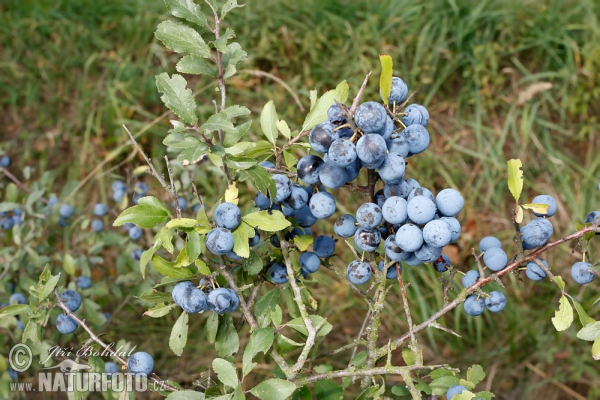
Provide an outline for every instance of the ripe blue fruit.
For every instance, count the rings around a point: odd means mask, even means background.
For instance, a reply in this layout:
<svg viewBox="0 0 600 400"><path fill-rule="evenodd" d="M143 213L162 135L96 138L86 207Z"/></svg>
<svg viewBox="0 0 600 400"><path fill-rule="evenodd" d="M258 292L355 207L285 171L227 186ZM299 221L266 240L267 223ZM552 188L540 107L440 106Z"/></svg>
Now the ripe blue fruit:
<svg viewBox="0 0 600 400"><path fill-rule="evenodd" d="M214 213L214 219L219 227L226 228L231 230L237 228L241 222L242 218L241 212L237 205L229 202L224 202L219 205L216 209Z"/></svg>
<svg viewBox="0 0 600 400"><path fill-rule="evenodd" d="M208 302L207 295L201 290L195 287L191 287L186 289L182 299L180 305L185 312L190 313L197 313L206 310Z"/></svg>
<svg viewBox="0 0 600 400"><path fill-rule="evenodd" d="M403 157L407 157L410 152L410 147L405 137L399 137L386 141L389 153L395 153Z"/></svg>
<svg viewBox="0 0 600 400"><path fill-rule="evenodd" d="M450 259L447 255L443 254L433 263L433 264L436 271L442 273L446 271L451 267L451 263Z"/></svg>
<svg viewBox="0 0 600 400"><path fill-rule="evenodd" d="M508 258L505 252L500 248L496 247L489 249L485 252L483 256L483 260L486 266L492 271L500 271L506 266L508 262Z"/></svg>
<svg viewBox="0 0 600 400"><path fill-rule="evenodd" d="M177 201L180 209L184 210L187 206L187 202L186 199L182 198L183 197L178 197ZM174 206L174 203L173 204Z"/></svg>
<svg viewBox="0 0 600 400"><path fill-rule="evenodd" d="M94 215L99 216L103 216L107 214L108 212L108 206L104 203L98 203L94 205L93 211Z"/></svg>
<svg viewBox="0 0 600 400"><path fill-rule="evenodd" d="M443 215L447 217L452 217L459 213L462 209L464 205L464 200L461 194L456 190L451 188L447 188L439 192L436 198L436 204L439 212Z"/></svg>
<svg viewBox="0 0 600 400"><path fill-rule="evenodd" d="M485 302L483 298L478 298L477 295L469 295L463 304L464 310L465 308L466 313L472 316L478 316L482 314L485 309Z"/></svg>
<svg viewBox="0 0 600 400"><path fill-rule="evenodd" d="M220 314L227 312L227 310L231 308L234 303L232 296L230 292L227 288L216 288L208 294L207 301L208 308L215 313Z"/></svg>
<svg viewBox="0 0 600 400"><path fill-rule="evenodd" d="M4 156L0 157L0 167L7 168L11 165L11 158L7 155L2 155Z"/></svg>
<svg viewBox="0 0 600 400"><path fill-rule="evenodd" d="M127 365L128 369L131 374L141 374L142 376L146 376L150 374L154 367L154 362L152 356L146 352L135 352L129 359Z"/></svg>
<svg viewBox="0 0 600 400"><path fill-rule="evenodd" d="M334 165L340 167L348 167L357 159L357 155L355 145L349 140L345 138L339 138L332 143L328 151L328 161Z"/></svg>
<svg viewBox="0 0 600 400"><path fill-rule="evenodd" d="M287 270L284 264L280 262L275 262L277 263L272 264L268 271L268 274L272 282L279 284L283 284L288 281L287 274Z"/></svg>
<svg viewBox="0 0 600 400"><path fill-rule="evenodd" d="M141 197L145 196L148 192L148 187L146 183L142 182L138 182L135 186L133 191Z"/></svg>
<svg viewBox="0 0 600 400"><path fill-rule="evenodd" d="M365 203L359 207L356 213L356 219L360 226L364 228L374 228L380 224L382 220L382 213L381 209L377 204L371 203Z"/></svg>
<svg viewBox="0 0 600 400"><path fill-rule="evenodd" d="M442 253L442 248L429 245L430 244L424 244L421 248L414 252L414 254L420 261L432 263L440 257Z"/></svg>
<svg viewBox="0 0 600 400"><path fill-rule="evenodd" d="M408 87L405 81L399 77L392 77L392 83L391 92L388 98L388 103L391 107L395 102L397 106L398 105L405 101L408 94ZM383 100L381 93L380 89L380 98Z"/></svg>
<svg viewBox="0 0 600 400"><path fill-rule="evenodd" d="M335 243L334 239L329 236L321 235L315 238L313 245L313 251L318 257L322 258L326 258L330 257L334 254L335 248Z"/></svg>
<svg viewBox="0 0 600 400"><path fill-rule="evenodd" d="M72 290L64 290L60 295L61 300L64 304L71 312L75 312L81 306L82 300L81 296L76 291Z"/></svg>
<svg viewBox="0 0 600 400"><path fill-rule="evenodd" d="M370 101L361 104L356 110L354 118L357 126L366 134L379 133L384 129L387 117L387 113L384 107L379 102Z"/></svg>
<svg viewBox="0 0 600 400"><path fill-rule="evenodd" d="M125 192L127 188L126 187L125 183L121 180L114 180L111 185L111 189L114 191L120 191Z"/></svg>
<svg viewBox="0 0 600 400"><path fill-rule="evenodd" d="M183 303L184 298L186 297L188 292L195 288L194 284L190 281L181 281L176 284L173 289L171 294L174 302L181 307Z"/></svg>
<svg viewBox="0 0 600 400"><path fill-rule="evenodd" d="M100 232L103 230L104 226L103 220L95 219L91 221L91 229L95 232Z"/></svg>
<svg viewBox="0 0 600 400"><path fill-rule="evenodd" d="M552 217L556 213L557 209L557 204L555 200L552 196L548 195L538 195L530 202L533 204L547 204L549 207L546 214L534 213L537 217Z"/></svg>
<svg viewBox="0 0 600 400"><path fill-rule="evenodd" d="M387 146L384 138L377 134L366 134L359 139L356 145L357 156L368 169L374 169L380 166L384 161L387 150Z"/></svg>
<svg viewBox="0 0 600 400"><path fill-rule="evenodd" d="M260 235L257 229L255 227L255 235L251 238L249 238L249 246L252 247L256 246L260 241Z"/></svg>
<svg viewBox="0 0 600 400"><path fill-rule="evenodd" d="M336 203L334 197L330 194L326 192L320 192L313 195L310 200L309 204L310 210L313 216L319 219L323 219L328 218L335 213L336 209Z"/></svg>
<svg viewBox="0 0 600 400"><path fill-rule="evenodd" d="M396 196L406 199L409 193L408 188L407 182L403 180L397 183L389 183L384 186L384 195L386 199Z"/></svg>
<svg viewBox="0 0 600 400"><path fill-rule="evenodd" d="M407 191L409 194L415 189L420 187L420 186L419 182L412 178L407 178L409 179L405 179L405 181L407 185L408 186Z"/></svg>
<svg viewBox="0 0 600 400"><path fill-rule="evenodd" d="M396 242L395 235L393 234L387 237L384 244L384 248L386 256L391 260L396 262L406 260L412 253L405 252L398 246Z"/></svg>
<svg viewBox="0 0 600 400"><path fill-rule="evenodd" d="M400 137L404 139L407 143L409 148L409 154L406 156L410 156L421 153L427 149L430 143L430 136L427 130L424 126L417 124L413 124L411 125L407 125L407 128L402 131Z"/></svg>
<svg viewBox="0 0 600 400"><path fill-rule="evenodd" d="M417 187L410 192L407 198L407 201L410 202L414 197L419 196L424 196L431 200L433 202L435 202L435 198L433 194L429 189L422 187Z"/></svg>
<svg viewBox="0 0 600 400"><path fill-rule="evenodd" d="M309 143L314 151L321 153L327 153L332 143L339 138L339 134L334 130L335 126L328 121L317 125L310 131L309 136Z"/></svg>
<svg viewBox="0 0 600 400"><path fill-rule="evenodd" d="M421 248L423 244L423 237L421 229L417 225L411 224L405 224L399 228L396 232L395 237L396 243L403 251L408 252L414 252Z"/></svg>
<svg viewBox="0 0 600 400"><path fill-rule="evenodd" d="M297 210L303 207L307 204L309 200L309 196L306 190L300 185L294 182L291 187L291 193L289 197L281 204L283 204L292 210Z"/></svg>
<svg viewBox="0 0 600 400"><path fill-rule="evenodd" d="M407 207L408 203L404 198L397 196L392 196L387 198L382 208L382 216L385 221L391 224L399 224L405 222L407 218Z"/></svg>
<svg viewBox="0 0 600 400"><path fill-rule="evenodd" d="M357 229L356 224L356 220L353 215L348 214L344 214L335 222L334 227L334 233L341 237L346 238L350 237L354 235Z"/></svg>
<svg viewBox="0 0 600 400"><path fill-rule="evenodd" d="M384 158L384 162L379 166L378 171L380 177L384 182L389 183L397 183L401 181L404 176L405 172L405 162L403 157L396 153L388 153Z"/></svg>
<svg viewBox="0 0 600 400"><path fill-rule="evenodd" d="M233 251L230 251L225 255L229 258L233 260L240 260L243 258L238 255L232 250Z"/></svg>
<svg viewBox="0 0 600 400"><path fill-rule="evenodd" d="M403 262L407 264L408 265L413 266L417 266L422 264L422 261L418 259L415 253L410 253L409 257Z"/></svg>
<svg viewBox="0 0 600 400"><path fill-rule="evenodd" d="M110 377L115 373L116 373L119 371L119 367L113 362L106 362L105 365L105 371L104 371L107 376Z"/></svg>
<svg viewBox="0 0 600 400"><path fill-rule="evenodd" d="M296 222L299 226L304 228L308 228L312 226L316 223L317 219L312 213L309 204L296 211L295 218Z"/></svg>
<svg viewBox="0 0 600 400"><path fill-rule="evenodd" d="M78 286L83 289L86 289L91 287L92 281L91 283L91 279L89 276L85 276L81 275L83 276L78 277L77 282Z"/></svg>
<svg viewBox="0 0 600 400"><path fill-rule="evenodd" d="M297 165L297 173L299 178L304 182L308 184L317 184L320 182L319 177L319 173L324 163L323 159L315 155L308 155L302 158L301 158Z"/></svg>
<svg viewBox="0 0 600 400"><path fill-rule="evenodd" d="M393 121L390 117L387 117L385 126L381 132L378 133L387 141L390 140L393 133L396 128Z"/></svg>
<svg viewBox="0 0 600 400"><path fill-rule="evenodd" d="M259 191L256 195L254 200L257 207L262 210L266 210L270 208L271 206L271 201L265 196L261 193Z"/></svg>
<svg viewBox="0 0 600 400"><path fill-rule="evenodd" d="M273 162L266 160L261 162L260 162L257 164L265 168L275 168L275 164Z"/></svg>
<svg viewBox="0 0 600 400"><path fill-rule="evenodd" d="M573 279L576 283L583 284L588 284L594 280L595 276L590 270L591 264L586 262L577 262L572 266L571 273Z"/></svg>
<svg viewBox="0 0 600 400"><path fill-rule="evenodd" d="M414 198L408 201L407 210L407 214L409 219L413 222L417 224L425 224L430 221L435 217L436 212L436 208L434 202L425 196L415 196Z"/></svg>
<svg viewBox="0 0 600 400"><path fill-rule="evenodd" d="M595 222L599 217L600 219L600 211L593 211L589 213L588 213L585 218L584 221L586 224Z"/></svg>
<svg viewBox="0 0 600 400"><path fill-rule="evenodd" d="M26 299L23 294L19 293L13 293L9 298L9 305L20 304L24 304L26 303Z"/></svg>
<svg viewBox="0 0 600 400"><path fill-rule="evenodd" d="M2 229L7 230L11 229L14 225L14 220L10 217L7 216L3 218L2 219L0 222Z"/></svg>
<svg viewBox="0 0 600 400"><path fill-rule="evenodd" d="M356 179L358 176L362 167L362 165L361 161L357 158L351 165L345 168L347 177L347 182L350 182Z"/></svg>
<svg viewBox="0 0 600 400"><path fill-rule="evenodd" d="M431 246L438 247L443 247L450 243L452 238L452 232L449 224L439 219L428 222L423 229L423 238L426 243Z"/></svg>
<svg viewBox="0 0 600 400"><path fill-rule="evenodd" d="M451 400L456 394L459 394L463 392L463 391L467 391L467 388L461 385L457 385L449 388L446 394L446 396L447 400Z"/></svg>
<svg viewBox="0 0 600 400"><path fill-rule="evenodd" d="M526 266L526 276L530 279L534 281L539 281L543 279L547 276L546 272L539 266L535 262L529 261ZM548 263L543 259L540 258L540 260L545 267L549 269Z"/></svg>
<svg viewBox="0 0 600 400"><path fill-rule="evenodd" d="M302 270L307 273L312 273L316 272L319 268L321 263L319 257L315 253L311 252L304 252L300 257L299 261L301 266Z"/></svg>
<svg viewBox="0 0 600 400"><path fill-rule="evenodd" d="M58 331L63 334L69 334L73 332L77 329L78 323L70 316L61 314L56 318L55 323Z"/></svg>
<svg viewBox="0 0 600 400"><path fill-rule="evenodd" d="M116 202L120 202L124 196L126 192L125 190L115 190L113 193L113 200Z"/></svg>
<svg viewBox="0 0 600 400"><path fill-rule="evenodd" d="M370 229L359 227L354 236L355 243L358 248L362 251L370 252L374 252L380 244L381 240L381 234L379 230L375 228Z"/></svg>
<svg viewBox="0 0 600 400"><path fill-rule="evenodd" d="M481 239L481 240L479 244L479 252L481 253L486 251L492 248L502 248L502 244L498 238L492 236L488 236Z"/></svg>
<svg viewBox="0 0 600 400"><path fill-rule="evenodd" d="M398 277L398 271L396 267L397 264L401 273L402 269L401 264L395 263L393 264L387 268L386 273L386 278L392 280L397 279ZM385 268L385 263L381 260L379 263L379 270L383 272L384 266Z"/></svg>
<svg viewBox="0 0 600 400"><path fill-rule="evenodd" d="M71 217L74 211L73 207L71 205L67 204L63 204L59 209L59 213L60 217L64 218L68 218Z"/></svg>
<svg viewBox="0 0 600 400"><path fill-rule="evenodd" d="M276 174L272 176L272 177L275 182L276 188L275 202L280 202L284 200L290 196L291 192L291 183L288 177L284 175L280 174Z"/></svg>
<svg viewBox="0 0 600 400"><path fill-rule="evenodd" d="M439 220L446 222L450 227L451 231L451 242L455 242L459 237L461 233L461 227L460 223L456 218L452 217L441 217Z"/></svg>
<svg viewBox="0 0 600 400"><path fill-rule="evenodd" d="M336 125L340 125L346 123L346 118L345 118L337 104L332 104L329 108L327 112L327 116L330 122L331 122Z"/></svg>
<svg viewBox="0 0 600 400"><path fill-rule="evenodd" d="M134 226L129 230L128 234L131 240L135 241L139 240L142 236L143 231L142 230L140 227Z"/></svg>
<svg viewBox="0 0 600 400"><path fill-rule="evenodd" d="M383 207L384 203L385 203L386 197L382 188L375 193L375 204L377 204L380 208Z"/></svg>
<svg viewBox="0 0 600 400"><path fill-rule="evenodd" d="M325 163L319 172L319 179L322 184L327 188L332 189L336 189L341 187L349 180L347 171L345 167L340 167L335 165L330 162L325 162Z"/></svg>
<svg viewBox="0 0 600 400"><path fill-rule="evenodd" d="M136 261L140 261L142 253L143 253L142 249L138 248L137 248L133 250L132 249L131 255L132 259L133 259Z"/></svg>
<svg viewBox="0 0 600 400"><path fill-rule="evenodd" d="M234 243L234 239L231 231L225 228L214 228L207 234L205 243L207 247L210 252L216 255L224 255L233 249Z"/></svg>
<svg viewBox="0 0 600 400"><path fill-rule="evenodd" d="M408 127L410 125L417 124L425 127L429 120L429 115L428 111L424 106L416 104L412 104L404 109L404 114L408 114L402 116L402 120L404 124Z"/></svg>
<svg viewBox="0 0 600 400"><path fill-rule="evenodd" d="M236 311L239 306L240 302L239 297L236 292L232 289L230 288L226 288L227 291L229 291L231 298L231 302L232 300L231 306L224 312L230 313Z"/></svg>
<svg viewBox="0 0 600 400"><path fill-rule="evenodd" d="M490 296L485 299L485 305L488 310L492 312L498 312L502 311L505 307L506 303L506 298L504 294L500 292L496 291L489 292Z"/></svg>
<svg viewBox="0 0 600 400"><path fill-rule="evenodd" d="M549 240L553 232L553 226L549 220L541 218L536 218L521 228L520 231L522 234L523 248L528 250L542 246Z"/></svg>
<svg viewBox="0 0 600 400"><path fill-rule="evenodd" d="M372 273L371 267L369 263L358 260L354 260L348 265L347 270L347 277L349 281L353 284L358 285L368 282L371 277Z"/></svg>
<svg viewBox="0 0 600 400"><path fill-rule="evenodd" d="M461 282L463 287L466 288L476 283L480 276L479 272L476 270L469 270L463 277Z"/></svg>

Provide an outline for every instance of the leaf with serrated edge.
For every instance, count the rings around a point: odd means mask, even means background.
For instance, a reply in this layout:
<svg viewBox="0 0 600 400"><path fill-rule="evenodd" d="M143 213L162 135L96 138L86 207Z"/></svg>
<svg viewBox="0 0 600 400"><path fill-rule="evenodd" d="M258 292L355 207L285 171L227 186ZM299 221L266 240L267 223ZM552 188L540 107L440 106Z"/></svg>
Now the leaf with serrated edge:
<svg viewBox="0 0 600 400"><path fill-rule="evenodd" d="M250 390L253 395L262 400L276 400L287 399L296 389L296 385L286 380L276 378L272 378L262 382Z"/></svg>
<svg viewBox="0 0 600 400"><path fill-rule="evenodd" d="M312 129L313 127L326 120L327 116L327 111L332 104L337 100L342 103L346 101L348 92L348 84L344 81L337 85L336 90L331 90L327 92L317 100L315 105L308 113L303 124L302 131L306 131Z"/></svg>
<svg viewBox="0 0 600 400"><path fill-rule="evenodd" d="M176 356L181 356L181 355L186 344L188 332L188 323L189 317L187 312L183 312L173 326L169 341L169 346Z"/></svg>
<svg viewBox="0 0 600 400"><path fill-rule="evenodd" d="M234 239L234 243L233 252L239 256L243 258L248 258L250 254L250 251L248 239L249 239L246 230L241 225L232 231L232 234Z"/></svg>
<svg viewBox="0 0 600 400"><path fill-rule="evenodd" d="M188 218L177 218L170 221L164 226L169 229L172 228L190 228L194 227L198 225L198 221L194 219Z"/></svg>
<svg viewBox="0 0 600 400"><path fill-rule="evenodd" d="M160 200L153 196L145 196L139 199L138 200L138 205L145 205L153 207L158 208L164 211L170 216L171 214L170 210L163 204Z"/></svg>
<svg viewBox="0 0 600 400"><path fill-rule="evenodd" d="M176 70L180 73L198 75L206 75L211 77L215 77L217 73L203 58L193 56L189 55L182 57L176 65Z"/></svg>
<svg viewBox="0 0 600 400"><path fill-rule="evenodd" d="M393 67L393 62L392 57L388 54L380 54L379 56L381 65L380 86L381 96L386 104L390 95L392 87Z"/></svg>
<svg viewBox="0 0 600 400"><path fill-rule="evenodd" d="M251 213L246 215L242 218L244 222L248 223L250 226L259 228L261 230L271 232L275 232L280 231L290 226L291 226L291 222L286 219L283 213L279 211L275 210L270 211L271 213L270 215L268 211L264 210Z"/></svg>
<svg viewBox="0 0 600 400"><path fill-rule="evenodd" d="M507 162L508 168L508 187L511 193L518 203L523 187L523 171L521 170L522 164L521 159L512 159Z"/></svg>
<svg viewBox="0 0 600 400"><path fill-rule="evenodd" d="M199 128L200 131L205 131L209 132L221 130L225 132L235 132L236 130L231 121L227 119L227 115L223 112L216 114L209 117Z"/></svg>
<svg viewBox="0 0 600 400"><path fill-rule="evenodd" d="M480 365L473 365L468 369L467 374L467 380L472 383L476 385L484 379L486 375L483 369Z"/></svg>
<svg viewBox="0 0 600 400"><path fill-rule="evenodd" d="M155 268L161 275L174 278L186 279L190 279L194 276L192 272L185 268L176 268L170 263L159 256L155 255L152 258L153 264Z"/></svg>
<svg viewBox="0 0 600 400"><path fill-rule="evenodd" d="M235 8L244 7L245 5L246 4L241 4L241 5L237 3L237 0L227 0L221 9L221 19L223 19L228 12Z"/></svg>
<svg viewBox="0 0 600 400"><path fill-rule="evenodd" d="M169 304L161 303L159 303L154 307L146 311L143 315L148 316L154 318L160 318L166 315L170 312L170 310L178 306L174 303Z"/></svg>
<svg viewBox="0 0 600 400"><path fill-rule="evenodd" d="M263 108L260 118L260 122L261 128L267 139L273 144L275 144L278 134L277 126L278 116L273 102L271 99Z"/></svg>
<svg viewBox="0 0 600 400"><path fill-rule="evenodd" d="M251 126L253 121L251 120L236 127L236 132L226 133L224 137L223 145L229 147L234 146L239 143L239 141L243 136L247 132Z"/></svg>
<svg viewBox="0 0 600 400"><path fill-rule="evenodd" d="M165 20L158 25L154 35L168 48L178 53L186 53L196 57L209 58L210 56L210 49L201 36L196 30L184 24L170 20Z"/></svg>
<svg viewBox="0 0 600 400"><path fill-rule="evenodd" d="M572 324L573 320L573 311L571 306L567 298L563 295L559 302L559 309L555 313L555 317L552 318L552 322L557 330L557 331L561 331L565 330Z"/></svg>
<svg viewBox="0 0 600 400"><path fill-rule="evenodd" d="M130 222L142 228L152 228L156 225L165 221L169 218L169 214L162 209L146 205L137 205L124 210L113 223L113 226L120 226Z"/></svg>
<svg viewBox="0 0 600 400"><path fill-rule="evenodd" d="M262 270L264 266L260 258L252 251L249 252L249 257L242 261L242 268L250 275L256 275Z"/></svg>
<svg viewBox="0 0 600 400"><path fill-rule="evenodd" d="M180 18L183 18L190 22L194 23L202 27L207 26L207 19L204 13L201 11L199 6L195 4L193 0L165 0L165 4L173 16Z"/></svg>
<svg viewBox="0 0 600 400"><path fill-rule="evenodd" d="M282 135L288 139L292 138L291 137L291 132L289 127L286 121L284 120L281 120L277 121L276 126L279 131Z"/></svg>
<svg viewBox="0 0 600 400"><path fill-rule="evenodd" d="M199 139L188 133L176 132L177 133L172 133L166 136L163 142L164 145L176 149L180 149L182 150L191 147L196 146L201 143L202 143Z"/></svg>
<svg viewBox="0 0 600 400"><path fill-rule="evenodd" d="M159 92L162 93L161 99L165 105L174 113L187 123L194 126L198 123L198 118L196 110L196 103L192 91L186 87L188 82L180 75L174 74L171 79L166 72L156 76L156 85Z"/></svg>
<svg viewBox="0 0 600 400"><path fill-rule="evenodd" d="M189 390L177 390L179 391L172 392L167 396L166 400L205 400L205 394L201 392Z"/></svg>
<svg viewBox="0 0 600 400"><path fill-rule="evenodd" d="M15 305L10 305L5 307L0 310L0 319L9 317L21 314L26 313L30 310L29 305L25 304L13 304Z"/></svg>
<svg viewBox="0 0 600 400"><path fill-rule="evenodd" d="M236 370L233 365L229 362L225 360L220 358L215 358L212 363L212 367L216 374L218 379L226 386L233 388L235 388L239 383L237 375Z"/></svg>
<svg viewBox="0 0 600 400"><path fill-rule="evenodd" d="M243 360L243 368L242 370L243 376L246 376L257 364L252 361L254 357L261 352L266 354L273 344L275 331L272 327L267 327L258 329L252 333L244 351Z"/></svg>

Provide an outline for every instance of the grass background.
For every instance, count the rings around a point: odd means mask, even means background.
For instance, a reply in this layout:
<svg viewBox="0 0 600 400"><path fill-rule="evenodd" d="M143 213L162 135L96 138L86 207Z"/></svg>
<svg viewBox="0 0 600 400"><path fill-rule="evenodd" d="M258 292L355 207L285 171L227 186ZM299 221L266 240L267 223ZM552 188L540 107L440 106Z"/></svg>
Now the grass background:
<svg viewBox="0 0 600 400"><path fill-rule="evenodd" d="M415 101L429 107L432 143L428 151L410 160L408 174L435 192L447 186L459 188L467 201L460 218L464 230L452 257L463 271L473 267L469 251L483 235L496 234L511 247L511 198L506 186L506 160L519 157L525 165L525 200L542 193L554 195L560 206L553 220L556 236L569 232L591 210L598 208L600 86L600 4L596 1L499 1L313 0L294 2L278 0L255 0L229 14L227 22L250 57L229 84L229 104L246 104L256 116L268 99L274 99L279 115L298 128L305 115L281 84L251 71L265 71L285 81L308 107L308 91L316 87L321 93L347 78L353 96L368 71L375 71L364 98L375 100L379 52L392 54L396 75L402 76L417 93ZM81 181L103 163L73 197L81 209L92 201L106 199L110 177L142 164L128 145L120 124L127 123L132 131L144 131L139 141L155 160L164 155L163 141L169 121L154 85L154 76L163 71L174 72L176 56L165 51L152 35L157 24L166 17L163 3L157 0L5 0L0 5L0 147L12 156L17 168L33 167L32 180L47 170L55 171L53 191L59 192L66 181ZM502 399L595 399L600 397L600 373L590 356L590 345L577 340L575 327L558 335L549 321L560 296L549 281L534 284L512 275L506 280L509 303L503 314L468 319L460 308L442 320L464 337L460 339L433 331L420 336L427 363L447 362L462 369L474 363L481 363L489 376L477 389L491 388ZM210 358L202 337L188 341L188 351L182 358L173 357L166 345L173 318L157 321L144 320L145 344L152 344L159 371L180 382L191 382L207 369ZM322 273L313 292L336 329L328 338L328 346L343 345L356 336L365 313L363 304L332 274ZM419 323L439 307L443 299L436 276L429 268L406 269L414 317ZM111 323L109 335L138 341L143 304L132 302L121 309L118 323ZM399 314L399 296L391 296L381 341L406 330L403 314ZM550 251L546 258L554 270L567 278L570 266L581 254L568 246ZM213 110L214 82L205 78L191 78L203 115ZM597 317L597 306L591 307L598 285L594 283L586 287L573 286L568 278L570 291ZM202 189L215 191L211 176L198 167L196 174L205 178ZM262 363L254 379L257 383L271 367ZM342 203L351 210L354 196L344 193ZM329 226L320 225L321 232L330 232ZM347 361L331 360L333 366Z"/></svg>

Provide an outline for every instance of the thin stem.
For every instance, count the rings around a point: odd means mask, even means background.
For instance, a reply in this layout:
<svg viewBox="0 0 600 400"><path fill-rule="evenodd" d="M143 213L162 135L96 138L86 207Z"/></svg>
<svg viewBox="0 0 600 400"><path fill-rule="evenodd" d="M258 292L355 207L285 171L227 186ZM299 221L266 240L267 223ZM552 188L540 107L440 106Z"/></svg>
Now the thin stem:
<svg viewBox="0 0 600 400"><path fill-rule="evenodd" d="M150 174L156 178L165 190L169 191L168 186L162 175L158 173L154 166L139 145L127 127L123 123L123 127L129 136L133 144L140 154L144 159L148 165L150 169Z"/></svg>
<svg viewBox="0 0 600 400"><path fill-rule="evenodd" d="M407 297L406 290L399 265L399 263L396 263L397 277L398 281L401 291L403 306L407 320L409 331L410 343L411 350L415 353L416 361L415 360L416 365L421 365L423 360L422 359L422 355L419 351L418 344L415 334L410 310Z"/></svg>
<svg viewBox="0 0 600 400"><path fill-rule="evenodd" d="M12 181L17 185L17 187L23 190L29 194L31 194L32 190L24 184L10 172L7 168L1 167L2 170L5 175ZM40 196L39 200L46 204L48 204L48 200Z"/></svg>
<svg viewBox="0 0 600 400"><path fill-rule="evenodd" d="M181 209L178 199L177 191L176 187L174 183L173 176L169 160L167 156L164 157L166 162L168 173L171 185L171 190L170 192L173 198L175 204L177 216L180 220L182 218Z"/></svg>
<svg viewBox="0 0 600 400"><path fill-rule="evenodd" d="M353 101L352 105L348 113L349 113L350 117L354 118L354 114L358 106L363 95L368 82L368 80L371 74L371 72L369 72L365 77L361 86L356 96Z"/></svg>

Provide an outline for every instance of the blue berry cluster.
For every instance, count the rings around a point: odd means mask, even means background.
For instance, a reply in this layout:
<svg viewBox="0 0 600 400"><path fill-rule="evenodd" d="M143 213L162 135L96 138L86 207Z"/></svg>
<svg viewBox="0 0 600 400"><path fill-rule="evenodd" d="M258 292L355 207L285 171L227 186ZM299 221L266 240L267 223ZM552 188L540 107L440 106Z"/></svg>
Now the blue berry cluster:
<svg viewBox="0 0 600 400"><path fill-rule="evenodd" d="M195 286L191 281L183 281L176 284L172 291L172 297L175 303L181 307L186 313L198 313L204 311L211 311L218 314L230 313L236 310L239 305L239 298L237 294L233 289L227 288L213 288L212 284L203 284L202 280L199 286L204 286L204 290ZM206 290L208 294L203 291Z"/></svg>

